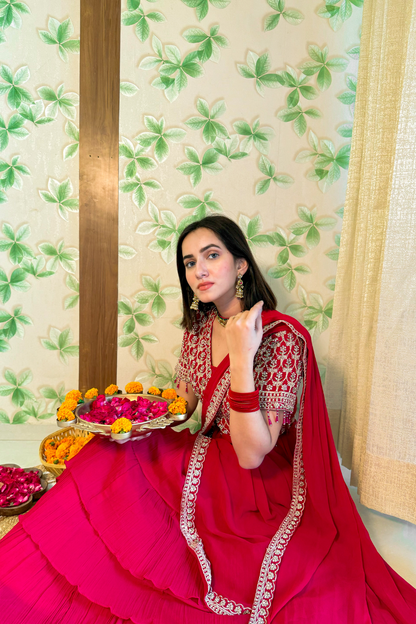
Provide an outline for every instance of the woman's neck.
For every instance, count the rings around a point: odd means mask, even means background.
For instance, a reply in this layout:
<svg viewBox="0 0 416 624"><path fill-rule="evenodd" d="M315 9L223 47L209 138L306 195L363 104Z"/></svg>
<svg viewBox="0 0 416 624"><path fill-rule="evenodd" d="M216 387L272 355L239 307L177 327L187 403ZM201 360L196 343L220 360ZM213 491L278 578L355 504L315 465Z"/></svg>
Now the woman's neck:
<svg viewBox="0 0 416 624"><path fill-rule="evenodd" d="M238 314L242 311L242 301L234 297L227 302L223 302L219 301L214 303L217 309L219 314L222 318L227 319Z"/></svg>

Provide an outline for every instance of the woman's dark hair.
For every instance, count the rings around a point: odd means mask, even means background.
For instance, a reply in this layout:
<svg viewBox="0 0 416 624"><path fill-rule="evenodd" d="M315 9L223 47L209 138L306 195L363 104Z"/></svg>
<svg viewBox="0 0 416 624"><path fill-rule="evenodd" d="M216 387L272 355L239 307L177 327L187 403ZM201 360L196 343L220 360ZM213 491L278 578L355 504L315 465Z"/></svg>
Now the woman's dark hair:
<svg viewBox="0 0 416 624"><path fill-rule="evenodd" d="M218 215L212 215L192 223L185 228L179 238L177 248L177 268L182 292L183 304L183 312L182 327L190 330L196 319L196 311L190 309L194 294L187 282L182 254L182 245L185 238L192 232L201 228L212 230L229 252L237 259L245 259L249 266L243 277L244 288L243 305L243 310L248 310L260 300L264 302L263 310L276 310L277 302L275 296L260 271L242 231L238 225L226 216ZM205 303L199 302L199 310L206 314L214 307L213 303Z"/></svg>

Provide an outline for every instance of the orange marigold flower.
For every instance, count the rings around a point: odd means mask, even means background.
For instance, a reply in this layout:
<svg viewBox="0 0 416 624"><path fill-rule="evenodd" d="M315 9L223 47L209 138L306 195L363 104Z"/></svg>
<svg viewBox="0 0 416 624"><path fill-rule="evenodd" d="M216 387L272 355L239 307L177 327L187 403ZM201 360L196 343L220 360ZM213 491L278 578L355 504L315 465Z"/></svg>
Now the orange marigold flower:
<svg viewBox="0 0 416 624"><path fill-rule="evenodd" d="M184 414L186 413L187 405L187 401L181 397L179 397L171 403L168 408L171 413L176 415L179 414Z"/></svg>
<svg viewBox="0 0 416 624"><path fill-rule="evenodd" d="M169 389L165 389L162 393L162 398L169 399L176 399L178 396L176 392L173 388L167 388Z"/></svg>
<svg viewBox="0 0 416 624"><path fill-rule="evenodd" d="M74 437L72 436L67 436L61 440L58 444L57 449L64 448L69 448L74 441Z"/></svg>
<svg viewBox="0 0 416 624"><path fill-rule="evenodd" d="M127 394L138 394L143 392L143 385L139 382L130 382L125 386L125 390Z"/></svg>
<svg viewBox="0 0 416 624"><path fill-rule="evenodd" d="M93 399L97 397L98 395L98 389L96 388L91 388L84 394L85 399Z"/></svg>
<svg viewBox="0 0 416 624"><path fill-rule="evenodd" d="M49 450L45 450L45 454L47 462L49 463L53 463L53 461L55 458L55 450L53 449L47 449Z"/></svg>
<svg viewBox="0 0 416 624"><path fill-rule="evenodd" d="M67 436L63 439L57 441L50 439L45 442L44 452L47 462L58 465L63 465L64 460L68 460L75 456L95 435L90 432L87 437L79 436L76 437L72 436Z"/></svg>
<svg viewBox="0 0 416 624"><path fill-rule="evenodd" d="M69 398L67 399L65 399L65 400L60 407L62 408L63 407L68 409L72 411L77 407L78 403L75 399Z"/></svg>
<svg viewBox="0 0 416 624"><path fill-rule="evenodd" d="M65 399L69 399L68 398L76 400L78 402L81 397L82 397L82 393L78 390L71 390L66 394Z"/></svg>
<svg viewBox="0 0 416 624"><path fill-rule="evenodd" d="M74 413L69 409L66 407L62 407L58 410L57 415L57 419L60 421L66 421L64 420L70 421L74 419L75 417Z"/></svg>
<svg viewBox="0 0 416 624"><path fill-rule="evenodd" d="M148 389L148 394L156 395L157 396L161 395L161 390L158 388L153 386Z"/></svg>
<svg viewBox="0 0 416 624"><path fill-rule="evenodd" d="M108 395L113 395L117 393L118 391L118 386L114 384L110 384L105 390L105 394Z"/></svg>
<svg viewBox="0 0 416 624"><path fill-rule="evenodd" d="M72 437L68 437L59 445L56 451L56 458L59 459L65 459L69 452L69 450L73 442L73 438Z"/></svg>
<svg viewBox="0 0 416 624"><path fill-rule="evenodd" d="M132 424L130 420L122 417L122 418L117 419L111 426L111 431L114 433L126 433L132 430Z"/></svg>

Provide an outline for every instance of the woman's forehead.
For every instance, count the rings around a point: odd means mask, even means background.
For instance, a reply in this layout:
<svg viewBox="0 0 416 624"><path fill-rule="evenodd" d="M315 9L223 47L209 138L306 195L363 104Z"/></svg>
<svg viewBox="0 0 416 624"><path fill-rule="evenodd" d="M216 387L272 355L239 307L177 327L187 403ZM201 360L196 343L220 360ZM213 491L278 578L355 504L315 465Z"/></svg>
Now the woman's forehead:
<svg viewBox="0 0 416 624"><path fill-rule="evenodd" d="M186 255L190 253L195 254L200 252L204 248L211 244L223 249L224 245L212 230L205 228L199 228L186 236L182 244L182 255Z"/></svg>

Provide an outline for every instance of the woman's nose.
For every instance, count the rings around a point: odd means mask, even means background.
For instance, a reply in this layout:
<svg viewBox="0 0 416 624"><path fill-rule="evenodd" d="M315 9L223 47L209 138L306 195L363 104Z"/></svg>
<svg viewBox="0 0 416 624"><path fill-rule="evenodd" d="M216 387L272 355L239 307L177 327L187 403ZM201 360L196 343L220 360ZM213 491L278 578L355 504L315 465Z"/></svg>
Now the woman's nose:
<svg viewBox="0 0 416 624"><path fill-rule="evenodd" d="M196 275L198 279L202 279L203 277L207 276L208 272L207 269L205 262L197 261L196 264Z"/></svg>

